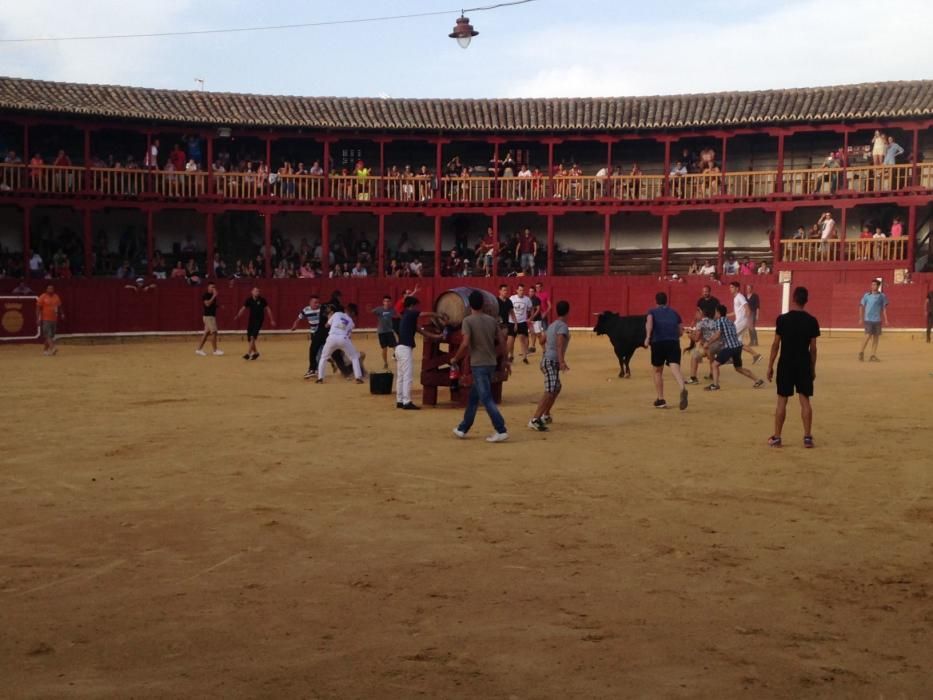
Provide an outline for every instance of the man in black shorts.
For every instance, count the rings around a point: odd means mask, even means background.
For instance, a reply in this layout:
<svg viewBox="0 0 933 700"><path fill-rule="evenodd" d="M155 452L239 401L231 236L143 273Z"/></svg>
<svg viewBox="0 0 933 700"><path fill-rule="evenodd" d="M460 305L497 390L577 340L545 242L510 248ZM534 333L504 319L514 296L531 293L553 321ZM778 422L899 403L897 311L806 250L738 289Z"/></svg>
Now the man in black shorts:
<svg viewBox="0 0 933 700"><path fill-rule="evenodd" d="M780 315L776 320L775 337L772 345L767 376L770 382L774 376L774 364L780 350L777 372L777 402L774 433L767 442L771 447L782 447L781 433L785 419L788 398L797 392L801 408L801 415L804 431L804 447L811 449L814 445L811 431L812 425L812 408L810 400L813 394L817 356L817 339L820 335L819 322L803 309L808 301L808 289L798 286L793 293L793 307L788 313Z"/></svg>
<svg viewBox="0 0 933 700"><path fill-rule="evenodd" d="M243 313L248 310L249 314L247 329L248 350L242 359L255 360L259 358L256 342L267 314L272 328L276 326L270 307L264 297L260 296L260 291L258 287L254 287L251 291L251 296L246 299L243 306L236 315L235 320L238 320Z"/></svg>
<svg viewBox="0 0 933 700"><path fill-rule="evenodd" d="M680 367L681 353L679 340L683 333L683 326L681 318L677 312L667 306L667 294L660 292L655 296L658 306L648 311L646 319L646 334L645 347L651 347L651 363L654 370L653 378L657 393L657 398L653 404L655 408L667 408L663 390L663 367L667 364L680 388L680 397L679 406L680 410L686 409L688 404L688 394Z"/></svg>
<svg viewBox="0 0 933 700"><path fill-rule="evenodd" d="M377 328L378 338L384 364L383 369L388 371L387 356L389 348L395 348L397 344L396 334L394 328L393 322L395 315L395 310L393 306L392 299L389 295L384 295L381 306L372 309L372 313L376 315L377 319Z"/></svg>

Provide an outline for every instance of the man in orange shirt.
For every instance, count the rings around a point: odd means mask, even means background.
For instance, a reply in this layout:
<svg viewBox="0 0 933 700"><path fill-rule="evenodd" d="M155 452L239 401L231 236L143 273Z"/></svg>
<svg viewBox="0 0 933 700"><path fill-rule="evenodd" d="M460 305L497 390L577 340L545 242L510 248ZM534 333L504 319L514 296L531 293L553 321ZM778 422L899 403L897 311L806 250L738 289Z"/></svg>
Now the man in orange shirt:
<svg viewBox="0 0 933 700"><path fill-rule="evenodd" d="M48 285L45 293L38 297L36 306L37 312L37 325L40 326L44 344L44 355L53 355L57 353L56 336L56 327L59 319L64 320L64 315L61 298L55 292L54 285Z"/></svg>

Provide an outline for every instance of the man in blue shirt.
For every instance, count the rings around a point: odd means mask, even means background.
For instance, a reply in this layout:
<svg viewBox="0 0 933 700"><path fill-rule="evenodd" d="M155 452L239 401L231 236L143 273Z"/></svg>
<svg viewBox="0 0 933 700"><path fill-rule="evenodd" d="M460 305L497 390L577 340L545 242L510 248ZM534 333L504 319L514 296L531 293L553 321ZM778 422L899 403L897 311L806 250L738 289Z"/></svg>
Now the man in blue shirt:
<svg viewBox="0 0 933 700"><path fill-rule="evenodd" d="M651 348L651 363L654 369L654 382L657 394L657 398L653 405L657 408L667 408L663 393L663 368L667 363L680 388L680 397L679 406L680 410L686 409L688 404L688 394L680 367L681 352L679 339L683 332L682 320L677 312L667 306L667 294L660 292L655 296L658 306L648 312L646 320L646 334L645 347Z"/></svg>
<svg viewBox="0 0 933 700"><path fill-rule="evenodd" d="M871 282L871 290L863 295L859 308L860 323L864 323L865 339L858 357L859 361L864 361L864 353L870 339L873 344L869 361L874 362L880 361L876 354L882 329L882 319L884 324L888 323L887 311L888 299L881 291L881 282L878 278Z"/></svg>
<svg viewBox="0 0 933 700"><path fill-rule="evenodd" d="M743 345L735 325L728 317L728 308L721 304L717 309L716 319L717 330L709 339L710 344L720 341L722 345L712 364L712 383L705 388L706 391L716 391L720 390L719 379L721 366L731 361L736 372L752 380L756 389L762 387L765 381L757 377L749 370L743 367L742 358Z"/></svg>

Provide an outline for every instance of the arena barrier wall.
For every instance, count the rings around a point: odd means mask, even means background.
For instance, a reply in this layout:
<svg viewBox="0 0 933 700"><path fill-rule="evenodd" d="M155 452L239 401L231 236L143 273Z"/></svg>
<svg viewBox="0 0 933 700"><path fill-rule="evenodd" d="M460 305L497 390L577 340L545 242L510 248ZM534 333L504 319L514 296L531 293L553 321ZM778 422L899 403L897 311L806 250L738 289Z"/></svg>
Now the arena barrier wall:
<svg viewBox="0 0 933 700"><path fill-rule="evenodd" d="M137 292L124 288L128 281L105 278L54 280L54 284L63 301L66 320L58 325L61 335L194 332L201 330L201 297L207 285L190 286L179 280L160 281L155 291ZM436 296L450 288L467 285L495 292L500 282L513 286L521 280L514 278L339 279L227 280L218 281L220 302L217 318L221 331L245 331L246 315L235 322L234 317L255 284L269 301L279 329L287 329L313 292L326 300L336 288L341 291L344 303L357 303L361 310L360 328L370 327L370 309L380 305L384 293L396 299L417 281L423 310L431 310ZM540 277L553 302L563 299L571 303L570 325L576 327L593 327L595 314L605 310L628 314L642 314L653 305L656 291L666 291L672 305L687 322L692 322L696 301L705 282L702 278L688 278L686 282L664 281L651 277L620 276L616 277ZM811 298L808 308L819 320L823 329L858 329L858 304L874 275L841 277L835 273L796 271L791 284L808 286ZM924 302L927 292L933 288L933 274L915 275L913 284L893 285L888 271L884 291L890 297L889 317L891 329L925 328ZM770 328L781 311L782 288L776 275L734 278L743 285L752 282L761 299L760 327ZM727 279L720 284L712 283L714 296L731 308ZM0 280L0 296L6 296L19 283L15 280ZM35 336L34 315L23 325L24 333ZM46 280L29 280L36 294L45 290Z"/></svg>

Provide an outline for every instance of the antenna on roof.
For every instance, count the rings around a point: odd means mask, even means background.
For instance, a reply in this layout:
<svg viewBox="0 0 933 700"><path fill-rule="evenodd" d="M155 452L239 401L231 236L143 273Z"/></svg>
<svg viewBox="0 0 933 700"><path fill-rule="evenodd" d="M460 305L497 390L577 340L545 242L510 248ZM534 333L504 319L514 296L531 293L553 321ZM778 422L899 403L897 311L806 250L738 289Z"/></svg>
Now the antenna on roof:
<svg viewBox="0 0 933 700"><path fill-rule="evenodd" d="M194 78L194 82L198 84L199 85L199 89L200 91L204 91L205 80L200 78Z"/></svg>

